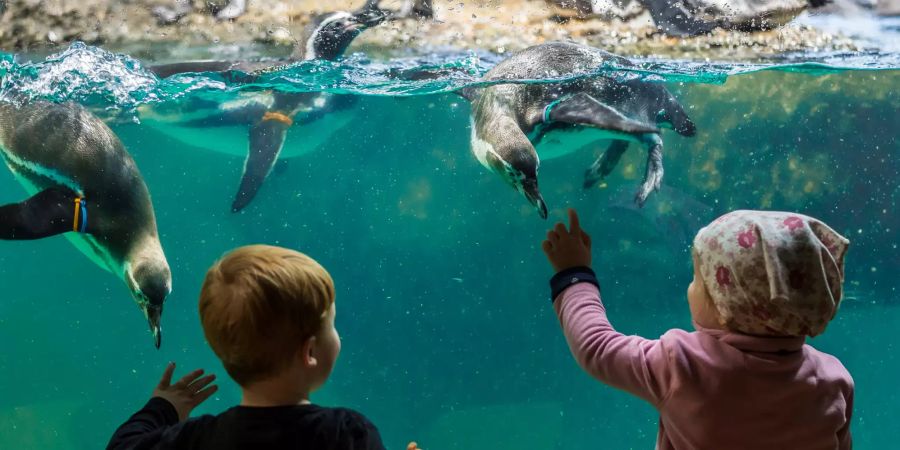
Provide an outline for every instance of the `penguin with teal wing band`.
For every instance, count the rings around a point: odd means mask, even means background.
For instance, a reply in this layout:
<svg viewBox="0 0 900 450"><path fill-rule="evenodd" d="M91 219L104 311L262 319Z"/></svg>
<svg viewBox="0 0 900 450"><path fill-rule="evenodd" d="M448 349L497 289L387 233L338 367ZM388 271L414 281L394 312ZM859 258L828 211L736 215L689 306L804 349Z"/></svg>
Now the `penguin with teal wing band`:
<svg viewBox="0 0 900 450"><path fill-rule="evenodd" d="M172 275L159 239L154 211L148 189L134 161L116 135L99 119L78 105L41 102L20 105L0 101L0 157L31 196L18 203L0 205L0 240L34 240L63 234L88 258L123 281L146 318L156 347L161 345L161 319L164 302L171 291Z"/></svg>
<svg viewBox="0 0 900 450"><path fill-rule="evenodd" d="M172 105L146 105L139 109L142 124L163 132L192 146L216 152L245 156L241 179L231 207L232 212L238 212L248 206L258 193L278 159L310 152L329 141L337 130L357 119L360 111L352 107L357 97L326 92L295 92L265 91L241 93L235 100L219 102L198 99L175 105L174 111L167 111ZM316 15L307 28L306 37L298 42L290 59L278 61L187 61L149 67L156 75L163 78L185 73L216 72L233 81L251 82L264 75L301 61L333 61L340 58L355 38L365 30L384 22L389 16L372 3L355 12L335 11ZM215 133L220 139L209 139L207 128L216 127ZM329 124L324 127L318 120L327 117Z"/></svg>

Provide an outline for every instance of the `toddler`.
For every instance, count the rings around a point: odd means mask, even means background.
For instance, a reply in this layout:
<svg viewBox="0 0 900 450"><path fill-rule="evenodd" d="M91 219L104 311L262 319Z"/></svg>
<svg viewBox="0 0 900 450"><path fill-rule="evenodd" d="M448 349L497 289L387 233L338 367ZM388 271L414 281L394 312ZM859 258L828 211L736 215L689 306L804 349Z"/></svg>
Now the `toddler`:
<svg viewBox="0 0 900 450"><path fill-rule="evenodd" d="M575 210L569 210L570 228L559 222L541 245L556 273L551 282L553 303L570 349L582 368L600 381L633 394L651 403L660 412L657 449L851 449L850 427L854 386L851 376L838 359L805 344L805 337L820 335L836 313L842 296L843 260L849 241L815 218L789 212L734 211L719 218L696 234L693 247L694 277L687 290L688 302L696 331L670 330L655 340L621 334L611 326L600 298L599 284L591 267L590 238L580 227Z"/></svg>
<svg viewBox="0 0 900 450"><path fill-rule="evenodd" d="M312 404L309 399L311 393L323 385L330 375L341 347L335 325L335 290L329 273L314 260L296 251L271 246L256 245L237 248L209 268L200 293L199 312L206 339L232 379L241 386L242 403L216 416L206 415L188 420L191 411L215 392L214 377L196 369L171 385L174 364L169 365L149 402L118 429L108 445L108 449L189 449L193 450L278 449L383 450L382 440L375 426L360 413L344 408L329 408Z"/></svg>

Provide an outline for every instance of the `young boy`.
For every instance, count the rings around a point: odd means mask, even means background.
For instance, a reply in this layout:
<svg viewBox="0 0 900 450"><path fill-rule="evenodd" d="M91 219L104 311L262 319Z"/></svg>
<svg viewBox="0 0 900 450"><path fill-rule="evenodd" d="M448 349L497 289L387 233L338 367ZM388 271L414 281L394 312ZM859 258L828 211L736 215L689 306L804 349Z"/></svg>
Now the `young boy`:
<svg viewBox="0 0 900 450"><path fill-rule="evenodd" d="M203 376L202 369L191 372L174 384L170 384L175 365L170 362L148 403L116 430L107 448L116 450L133 449L287 449L380 450L384 448L378 430L362 414L348 409L322 407L310 403L309 395L324 384L331 372L341 347L335 326L335 293L332 279L326 270L311 258L298 252L278 247L256 245L237 248L209 268L200 295L199 312L206 339L232 379L241 386L242 403L216 416L207 415L188 420L191 411L215 392L214 375Z"/></svg>
<svg viewBox="0 0 900 450"><path fill-rule="evenodd" d="M591 239L580 227L576 213L570 209L570 230L559 222L541 245L556 273L551 282L553 303L572 353L585 371L603 382L649 401L660 413L657 450L684 449L851 449L850 427L854 385L851 376L837 358L805 345L805 337L821 334L836 313L842 294L843 261L849 242L822 222L800 214L756 211L737 211L724 215L700 231L693 242L694 278L686 293L696 332L672 329L656 340L620 334L611 326L600 298L597 280L591 268Z"/></svg>

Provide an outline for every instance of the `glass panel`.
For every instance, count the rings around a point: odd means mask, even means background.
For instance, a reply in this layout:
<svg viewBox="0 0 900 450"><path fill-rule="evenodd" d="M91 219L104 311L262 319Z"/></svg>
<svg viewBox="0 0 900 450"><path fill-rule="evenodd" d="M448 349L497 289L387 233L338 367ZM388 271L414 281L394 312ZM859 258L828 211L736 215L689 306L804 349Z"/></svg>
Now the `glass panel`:
<svg viewBox="0 0 900 450"><path fill-rule="evenodd" d="M540 250L546 231L575 207L593 240L593 259L609 317L620 332L654 338L673 328L693 330L685 293L692 275L690 247L698 229L735 208L794 211L819 218L850 240L841 309L825 333L808 343L839 358L857 383L852 426L855 448L887 449L896 439L900 397L895 387L900 365L891 332L900 326L897 185L898 35L896 1L756 2L724 13L715 1L678 3L690 11L684 20L667 16L669 2L500 0L464 2L431 2L382 1L379 9L356 2L250 0L242 14L239 2L7 0L0 18L0 149L12 176L0 175L0 231L22 218L5 209L48 187L61 186L86 197L86 235L65 231L66 238L0 240L0 448L94 449L106 444L116 427L148 399L167 361L178 362L178 375L197 366L218 374L220 390L193 414L217 414L241 402L241 393L205 340L196 305L204 275L212 262L237 246L262 243L297 249L317 259L334 277L342 351L328 383L311 397L314 403L360 410L378 427L387 448L402 448L413 440L426 449L650 448L657 440L659 414L652 405L586 376L573 359L548 296L552 272ZM115 158L94 169L97 147L82 148L73 165L62 167L84 142L97 142L101 125L60 135L77 109L54 109L47 129L31 126L18 110L70 102L82 105L90 123L104 122L113 132L131 157L147 187L172 280L161 321L163 341L157 351L127 274L129 260L109 239L132 239L148 222L133 190L117 194L131 166ZM633 200L644 175L650 133L598 133L563 121L551 100L532 101L532 94L558 88L562 102L597 82L633 88L599 99L644 127L679 126L677 117L658 113L658 93L668 90L696 127L696 134L662 129L664 179L641 208ZM472 133L473 115L506 108L518 101L519 140L537 144L540 188L548 218L491 168L482 137ZM628 58L605 57L560 68L548 60L525 61L527 74L496 72L527 47L566 40ZM585 188L585 171L607 148L611 137L633 141L613 171ZM483 102L483 94L500 85L524 94ZM52 202L36 210L41 223L60 223ZM129 230L115 238L99 230L120 227ZM337 27L318 41L307 36ZM507 132L496 122L484 130Z"/></svg>

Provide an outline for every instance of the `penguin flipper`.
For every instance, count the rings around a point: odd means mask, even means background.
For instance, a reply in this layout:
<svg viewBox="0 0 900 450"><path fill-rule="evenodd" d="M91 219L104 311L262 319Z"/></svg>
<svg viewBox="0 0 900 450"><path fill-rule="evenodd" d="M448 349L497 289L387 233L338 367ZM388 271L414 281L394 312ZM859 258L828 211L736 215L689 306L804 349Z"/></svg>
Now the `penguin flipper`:
<svg viewBox="0 0 900 450"><path fill-rule="evenodd" d="M200 60L196 61L188 61L166 64L150 66L149 70L160 78L166 78L174 75L186 73L213 72L223 72L231 70L235 67L236 62L232 61L210 60Z"/></svg>
<svg viewBox="0 0 900 450"><path fill-rule="evenodd" d="M204 117L186 121L182 124L183 126L201 128L241 125L252 123L265 115L269 110L269 105L261 102L252 102L237 108L225 109L217 111Z"/></svg>
<svg viewBox="0 0 900 450"><path fill-rule="evenodd" d="M264 119L250 127L249 134L249 149L248 154L239 188L232 205L232 212L238 212L249 204L255 196L275 164L284 144L287 130L291 124L289 121L278 119Z"/></svg>
<svg viewBox="0 0 900 450"><path fill-rule="evenodd" d="M659 133L660 130L656 127L628 118L615 109L602 103L585 93L578 93L555 104L551 103L545 107L543 119L553 121L592 126L603 129L613 130L629 134L636 134ZM549 108L549 115L546 109Z"/></svg>
<svg viewBox="0 0 900 450"><path fill-rule="evenodd" d="M477 97L479 92L479 88L471 87L465 87L452 92L454 93L472 103Z"/></svg>
<svg viewBox="0 0 900 450"><path fill-rule="evenodd" d="M630 143L623 140L614 140L607 148L604 152L586 171L583 187L587 189L592 187L609 175L618 163L621 157L628 148Z"/></svg>
<svg viewBox="0 0 900 450"><path fill-rule="evenodd" d="M0 239L7 240L34 240L61 234L73 230L73 220L75 220L75 199L80 196L70 189L59 187L50 187L21 202L0 206Z"/></svg>

